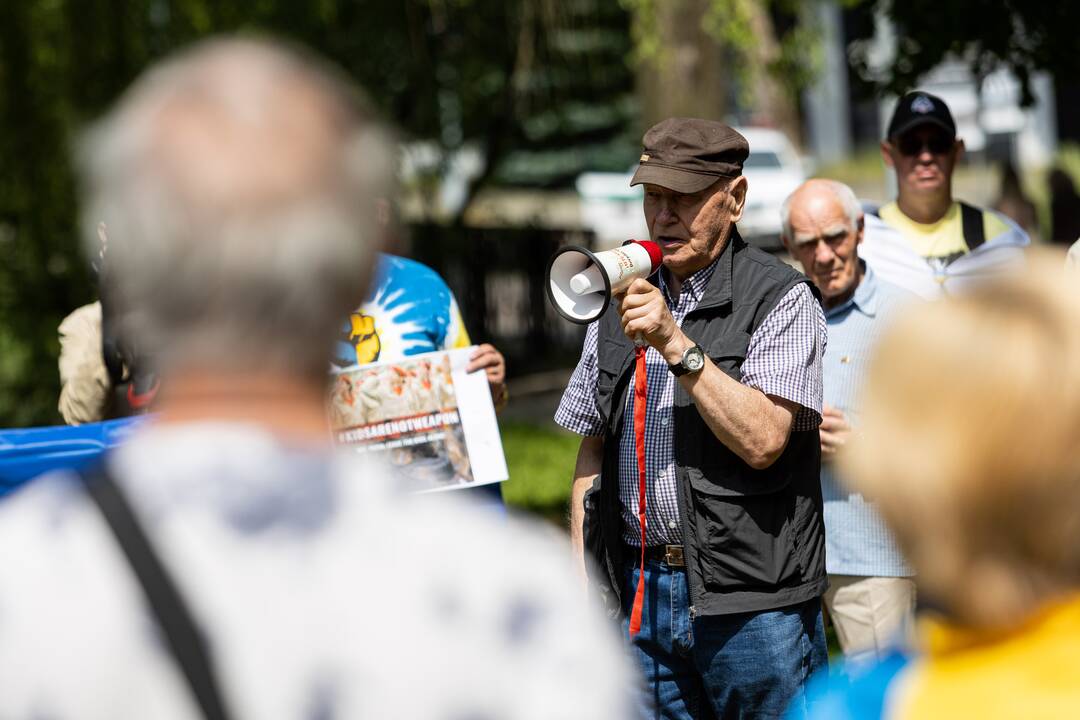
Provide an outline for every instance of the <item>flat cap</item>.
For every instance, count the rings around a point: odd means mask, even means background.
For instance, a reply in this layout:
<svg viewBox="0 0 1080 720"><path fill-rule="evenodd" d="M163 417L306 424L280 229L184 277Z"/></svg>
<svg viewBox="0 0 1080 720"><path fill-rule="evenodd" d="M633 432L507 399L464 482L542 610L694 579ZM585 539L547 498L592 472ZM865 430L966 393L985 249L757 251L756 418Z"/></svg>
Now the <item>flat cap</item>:
<svg viewBox="0 0 1080 720"><path fill-rule="evenodd" d="M729 126L719 122L694 118L669 118L655 125L644 134L640 164L631 181L630 185L653 184L681 193L694 193L705 189L723 177L738 177L742 172L743 164L750 152L746 138Z"/></svg>

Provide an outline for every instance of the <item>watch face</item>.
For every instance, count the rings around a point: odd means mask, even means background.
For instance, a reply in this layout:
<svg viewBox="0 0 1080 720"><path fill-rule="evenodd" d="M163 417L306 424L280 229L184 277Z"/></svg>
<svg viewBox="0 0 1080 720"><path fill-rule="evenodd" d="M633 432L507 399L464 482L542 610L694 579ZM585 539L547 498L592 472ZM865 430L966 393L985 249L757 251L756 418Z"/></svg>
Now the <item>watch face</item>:
<svg viewBox="0 0 1080 720"><path fill-rule="evenodd" d="M691 348L686 352L683 363L690 372L695 372L701 369L704 364L704 358L703 353L700 347L696 346Z"/></svg>

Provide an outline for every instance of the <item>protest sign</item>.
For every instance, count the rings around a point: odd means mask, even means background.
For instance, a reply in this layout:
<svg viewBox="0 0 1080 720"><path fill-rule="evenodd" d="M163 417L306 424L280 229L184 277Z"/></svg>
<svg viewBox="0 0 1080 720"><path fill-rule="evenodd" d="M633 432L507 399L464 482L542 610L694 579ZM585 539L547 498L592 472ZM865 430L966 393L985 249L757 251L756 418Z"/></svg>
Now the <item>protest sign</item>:
<svg viewBox="0 0 1080 720"><path fill-rule="evenodd" d="M330 402L331 422L336 441L361 453L378 453L412 491L437 491L500 482L508 477L501 441L485 373L464 371L473 348L419 354L396 362L374 363L337 372L332 381Z"/></svg>

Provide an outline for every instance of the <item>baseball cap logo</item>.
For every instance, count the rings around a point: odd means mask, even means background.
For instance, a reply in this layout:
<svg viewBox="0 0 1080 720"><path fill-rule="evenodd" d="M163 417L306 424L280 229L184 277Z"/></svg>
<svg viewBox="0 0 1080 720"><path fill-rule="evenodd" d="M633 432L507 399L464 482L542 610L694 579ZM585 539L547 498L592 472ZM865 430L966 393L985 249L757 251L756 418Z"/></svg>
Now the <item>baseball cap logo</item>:
<svg viewBox="0 0 1080 720"><path fill-rule="evenodd" d="M923 114L934 112L934 102L924 95L918 95L912 100L910 108L912 112Z"/></svg>

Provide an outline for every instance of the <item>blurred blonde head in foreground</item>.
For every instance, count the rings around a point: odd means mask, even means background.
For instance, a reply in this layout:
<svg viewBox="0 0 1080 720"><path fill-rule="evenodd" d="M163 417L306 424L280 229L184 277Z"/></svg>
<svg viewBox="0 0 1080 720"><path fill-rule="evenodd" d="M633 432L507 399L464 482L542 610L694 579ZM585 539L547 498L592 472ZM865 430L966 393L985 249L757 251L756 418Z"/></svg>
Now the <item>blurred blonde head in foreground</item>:
<svg viewBox="0 0 1080 720"><path fill-rule="evenodd" d="M1063 254L1031 252L1027 270L992 282L964 295L912 309L888 332L878 347L864 389L865 408L861 436L842 460L846 476L857 479L856 488L877 503L918 573L919 590L963 626L994 628L1014 625L1046 603L1080 589L1080 281L1065 274Z"/></svg>

